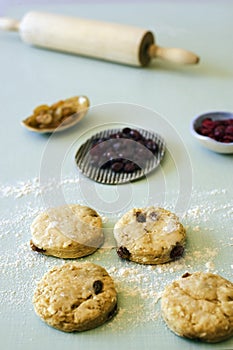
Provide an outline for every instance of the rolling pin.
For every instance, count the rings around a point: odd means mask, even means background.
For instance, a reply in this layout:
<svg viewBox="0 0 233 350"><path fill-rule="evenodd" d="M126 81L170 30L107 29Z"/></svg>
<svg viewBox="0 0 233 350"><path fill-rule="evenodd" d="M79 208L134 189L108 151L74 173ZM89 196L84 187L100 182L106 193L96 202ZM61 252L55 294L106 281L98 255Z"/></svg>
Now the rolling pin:
<svg viewBox="0 0 233 350"><path fill-rule="evenodd" d="M134 66L147 66L153 58L159 58L178 63L189 64L194 64L198 63L199 59L194 53L182 49L174 48L167 48L159 47L155 42L155 38L151 31L142 28L114 23L110 23L92 20L70 17L54 14L39 12L30 12L25 14L20 23L16 20L8 18L0 18L0 29L18 31L21 38L24 42L40 47L101 59L117 62Z"/></svg>

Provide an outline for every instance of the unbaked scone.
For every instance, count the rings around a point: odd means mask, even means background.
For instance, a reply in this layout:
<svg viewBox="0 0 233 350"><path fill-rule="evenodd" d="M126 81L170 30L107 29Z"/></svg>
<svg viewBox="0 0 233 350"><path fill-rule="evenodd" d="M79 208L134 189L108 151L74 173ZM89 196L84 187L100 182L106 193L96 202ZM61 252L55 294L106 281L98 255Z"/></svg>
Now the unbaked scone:
<svg viewBox="0 0 233 350"><path fill-rule="evenodd" d="M55 267L45 274L38 284L33 297L33 303L36 314L49 325L53 327L66 332L85 331L99 326L113 317L116 312L117 306L117 295L114 284L112 279L104 268L89 262L80 263L74 262L72 263L67 263L60 267Z"/></svg>
<svg viewBox="0 0 233 350"><path fill-rule="evenodd" d="M180 336L212 343L221 341L233 336L233 283L216 274L199 272L191 274L187 273L179 280L175 281L165 288L161 301L162 315L169 328L175 333Z"/></svg>
<svg viewBox="0 0 233 350"><path fill-rule="evenodd" d="M158 207L148 207L150 208L133 209L123 215L114 227L114 234L117 244L117 253L121 258L126 259L143 264L159 264L180 258L183 254L186 234L183 226L179 221L177 216L169 211Z"/></svg>
<svg viewBox="0 0 233 350"><path fill-rule="evenodd" d="M50 209L38 215L33 222L31 226L31 230L32 238L30 242L31 248L35 251L42 253L46 255L50 255L61 258L79 258L93 253L101 246L104 240L104 237L102 229L102 222L101 218L96 211L86 206L75 204L73 204Z"/></svg>

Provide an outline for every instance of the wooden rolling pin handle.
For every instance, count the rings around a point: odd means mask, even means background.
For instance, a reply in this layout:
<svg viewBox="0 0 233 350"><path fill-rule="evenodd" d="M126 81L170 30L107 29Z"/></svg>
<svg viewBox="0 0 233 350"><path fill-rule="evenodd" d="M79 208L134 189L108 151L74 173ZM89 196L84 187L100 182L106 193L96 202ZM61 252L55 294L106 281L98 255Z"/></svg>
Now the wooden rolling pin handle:
<svg viewBox="0 0 233 350"><path fill-rule="evenodd" d="M4 17L0 17L0 28L1 30L12 31L18 31L19 29L19 25L20 25L19 21L16 20L11 18Z"/></svg>
<svg viewBox="0 0 233 350"><path fill-rule="evenodd" d="M149 47L148 51L148 55L152 58L159 58L170 61L175 63L186 64L197 64L199 61L199 57L195 54L192 52L183 49L177 48L164 48L153 44Z"/></svg>

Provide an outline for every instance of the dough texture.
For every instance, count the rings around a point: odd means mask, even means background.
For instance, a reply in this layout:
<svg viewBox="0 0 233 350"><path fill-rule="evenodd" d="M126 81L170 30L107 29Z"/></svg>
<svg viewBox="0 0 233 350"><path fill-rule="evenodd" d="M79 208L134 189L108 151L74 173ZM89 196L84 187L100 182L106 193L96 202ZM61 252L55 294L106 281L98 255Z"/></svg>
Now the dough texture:
<svg viewBox="0 0 233 350"><path fill-rule="evenodd" d="M32 238L30 242L31 248L36 251L46 255L50 255L61 258L79 258L93 253L101 246L104 240L104 236L102 230L102 222L101 218L96 211L88 207L76 204L73 204L50 209L38 215L33 222L31 226L31 230Z"/></svg>
<svg viewBox="0 0 233 350"><path fill-rule="evenodd" d="M123 215L115 225L114 230L114 234L117 244L117 252L120 257L142 264L159 264L180 258L183 254L186 234L183 226L179 221L177 216L169 211L158 207L149 207L147 208L133 209Z"/></svg>
<svg viewBox="0 0 233 350"><path fill-rule="evenodd" d="M192 274L187 273L179 280L175 281L165 288L161 301L162 315L169 328L175 333L180 336L203 341L213 343L227 339L233 335L233 284L229 281L218 275L210 273L196 272Z"/></svg>
<svg viewBox="0 0 233 350"><path fill-rule="evenodd" d="M67 263L60 267L55 267L45 274L38 284L33 297L33 303L35 311L39 317L49 325L65 332L84 331L97 327L113 317L116 311L117 305L117 295L113 281L104 268L98 265L87 262L82 263L76 262L71 263Z"/></svg>

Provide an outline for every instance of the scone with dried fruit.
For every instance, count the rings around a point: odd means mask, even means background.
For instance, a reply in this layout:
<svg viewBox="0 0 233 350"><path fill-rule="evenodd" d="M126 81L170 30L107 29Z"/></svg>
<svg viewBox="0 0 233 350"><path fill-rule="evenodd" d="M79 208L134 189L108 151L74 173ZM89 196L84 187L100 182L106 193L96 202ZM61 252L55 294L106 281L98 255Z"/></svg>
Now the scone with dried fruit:
<svg viewBox="0 0 233 350"><path fill-rule="evenodd" d="M157 207L149 207L147 208L133 209L123 215L115 225L114 230L114 234L117 244L117 253L121 258L126 259L143 264L160 264L180 258L183 254L186 235L185 230L183 226L176 215L165 209Z"/></svg>
<svg viewBox="0 0 233 350"><path fill-rule="evenodd" d="M66 332L83 331L91 329L101 325L112 318L116 312L117 308L117 295L113 280L103 267L87 262L82 263L74 262L65 264L60 267L56 266L46 273L38 284L33 297L33 303L36 314L49 325L53 327Z"/></svg>

